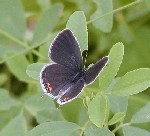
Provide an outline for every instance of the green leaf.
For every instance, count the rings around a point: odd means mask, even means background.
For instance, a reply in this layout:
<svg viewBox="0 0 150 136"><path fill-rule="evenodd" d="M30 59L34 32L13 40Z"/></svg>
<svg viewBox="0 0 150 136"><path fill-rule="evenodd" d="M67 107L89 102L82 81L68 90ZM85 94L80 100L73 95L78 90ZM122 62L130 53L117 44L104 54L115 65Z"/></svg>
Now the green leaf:
<svg viewBox="0 0 150 136"><path fill-rule="evenodd" d="M38 123L42 123L48 121L64 120L64 119L60 110L57 109L53 101L53 99L48 96L43 94L42 90L40 90L42 89L38 90L42 92L39 92L33 95L27 96L27 98L25 100L24 105L27 111L34 116L34 117Z"/></svg>
<svg viewBox="0 0 150 136"><path fill-rule="evenodd" d="M49 96L45 95L44 94L42 91L42 89L40 93L39 91L37 94L29 96L26 100L25 103L25 108L34 116L36 116L39 111L48 110L54 110L56 109L54 104L53 99L52 100Z"/></svg>
<svg viewBox="0 0 150 136"><path fill-rule="evenodd" d="M11 107L16 105L18 103L10 97L7 90L3 89L0 89L0 110L9 110Z"/></svg>
<svg viewBox="0 0 150 136"><path fill-rule="evenodd" d="M148 9L150 9L150 1L148 0L146 0L144 1Z"/></svg>
<svg viewBox="0 0 150 136"><path fill-rule="evenodd" d="M132 123L139 123L150 122L150 102L148 103L138 111L134 114L131 120Z"/></svg>
<svg viewBox="0 0 150 136"><path fill-rule="evenodd" d="M43 11L47 10L50 6L51 5L49 0L37 0L38 5L40 6Z"/></svg>
<svg viewBox="0 0 150 136"><path fill-rule="evenodd" d="M9 51L17 53L22 51L24 48L23 46L20 46L20 44L13 41L11 40L13 39L7 39L9 38L1 34L0 35L0 58L3 58L7 52L11 52Z"/></svg>
<svg viewBox="0 0 150 136"><path fill-rule="evenodd" d="M42 46L39 47L39 54L43 55L41 56L43 57L39 57L38 61L41 62L50 62L50 60L48 56L48 53L51 42L49 44ZM51 41L55 38L53 36L53 39L51 35L50 41Z"/></svg>
<svg viewBox="0 0 150 136"><path fill-rule="evenodd" d="M104 68L99 77L99 87L101 91L107 91L108 88L111 83L117 74L118 71L121 63L122 63L122 61L124 53L124 47L122 43L118 43L116 44L112 47L108 56L109 56L109 58L108 65Z"/></svg>
<svg viewBox="0 0 150 136"><path fill-rule="evenodd" d="M146 68L141 68L133 71L131 71L127 73L122 77L119 80L114 86L112 92L117 95L126 96L136 94L143 91L149 87L150 87L150 69Z"/></svg>
<svg viewBox="0 0 150 136"><path fill-rule="evenodd" d="M123 120L125 116L125 113L123 112L119 112L117 113L109 120L108 125L112 125L118 122Z"/></svg>
<svg viewBox="0 0 150 136"><path fill-rule="evenodd" d="M23 55L18 56L20 57L17 56L7 61L6 63L9 69L18 79L22 81L26 81L31 80L27 75L26 73L26 69L29 64L29 63L25 56ZM8 54L6 58L12 56L13 54L12 52L10 56L10 53L9 56Z"/></svg>
<svg viewBox="0 0 150 136"><path fill-rule="evenodd" d="M88 107L88 111L89 117L92 123L96 125L96 126L101 128L101 126L102 128L104 124L107 119L109 110L108 99L107 97L99 94L98 93L89 104Z"/></svg>
<svg viewBox="0 0 150 136"><path fill-rule="evenodd" d="M129 126L125 126L123 129L124 136L150 136L150 132L146 130L140 128Z"/></svg>
<svg viewBox="0 0 150 136"><path fill-rule="evenodd" d="M4 82L5 84L8 79L7 75L5 73L1 73L0 76L0 86L4 84Z"/></svg>
<svg viewBox="0 0 150 136"><path fill-rule="evenodd" d="M21 115L18 116L14 118L1 130L0 134L3 136L22 136L26 133L27 129L27 125L25 120L23 116Z"/></svg>
<svg viewBox="0 0 150 136"><path fill-rule="evenodd" d="M25 108L30 114L34 116L34 117L38 123L42 123L46 121L51 121L64 120L64 116L63 118L62 113L59 109L57 109L53 99L48 96L47 94L46 96L39 85L38 92L38 93L28 96L27 97L25 100L24 105Z"/></svg>
<svg viewBox="0 0 150 136"><path fill-rule="evenodd" d="M85 13L81 11L77 11L73 13L70 17L67 23L66 28L68 28L73 31L73 32L75 36L76 37L81 49L81 51L87 50L88 48L88 37L87 26L86 19L84 14Z"/></svg>
<svg viewBox="0 0 150 136"><path fill-rule="evenodd" d="M38 111L36 115L35 114L36 121L40 124L46 122L55 121L59 121L62 120L60 121L64 120L63 116L60 110L56 109L44 109L39 111Z"/></svg>
<svg viewBox="0 0 150 136"><path fill-rule="evenodd" d="M77 125L73 123L62 121L51 121L53 122L48 122L41 124L34 128L30 131L28 132L26 136L71 136L72 134L80 129L80 126Z"/></svg>
<svg viewBox="0 0 150 136"><path fill-rule="evenodd" d="M25 33L26 27L25 18L23 8L21 4L20 0L10 1L12 0L1 0L0 3L1 3L0 6L0 19L1 17L0 26L0 33L7 33L11 35L19 38L23 38Z"/></svg>
<svg viewBox="0 0 150 136"><path fill-rule="evenodd" d="M37 25L35 29L33 38L32 42L32 46L34 44L38 44L46 38L50 32L54 29L58 22L60 15L60 14L62 11L62 6L61 4L57 4L55 5L54 5L49 9L46 11L45 11Z"/></svg>
<svg viewBox="0 0 150 136"><path fill-rule="evenodd" d="M89 128L85 130L85 136L115 136L114 133L112 133L109 129L103 128Z"/></svg>
<svg viewBox="0 0 150 136"><path fill-rule="evenodd" d="M92 22L94 26L104 32L111 32L111 31L113 24L113 14L111 14L103 16L105 14L109 12L113 11L113 7L112 0L94 0L97 6L97 10L94 12L90 18L92 20L94 20Z"/></svg>
<svg viewBox="0 0 150 136"><path fill-rule="evenodd" d="M29 77L31 77L36 80L40 80L39 79L40 72L43 66L47 64L44 63L35 63L28 65L28 66L26 70L26 74L27 73Z"/></svg>
<svg viewBox="0 0 150 136"><path fill-rule="evenodd" d="M113 95L109 95L109 99L110 105L111 110L114 114L118 112L126 112L127 111L128 103L128 98L126 97L119 96Z"/></svg>
<svg viewBox="0 0 150 136"><path fill-rule="evenodd" d="M82 126L89 118L87 114L84 114L88 111L87 110L83 104L83 100L82 99L78 99L79 98L75 99L75 100L71 102L66 104L67 105L63 105L61 108L61 112L62 112L64 118L68 121L73 122L77 122L79 126L80 125Z"/></svg>

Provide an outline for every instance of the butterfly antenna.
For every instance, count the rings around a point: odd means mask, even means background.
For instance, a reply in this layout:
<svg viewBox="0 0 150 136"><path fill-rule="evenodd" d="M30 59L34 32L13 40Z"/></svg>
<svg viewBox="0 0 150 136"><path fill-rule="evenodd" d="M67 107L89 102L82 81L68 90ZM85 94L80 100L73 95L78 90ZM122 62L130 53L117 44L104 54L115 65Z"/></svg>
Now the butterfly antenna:
<svg viewBox="0 0 150 136"><path fill-rule="evenodd" d="M82 53L83 60L83 64L82 64L84 69L86 69L86 65L84 64L86 64L86 60L88 55L88 50L84 50Z"/></svg>

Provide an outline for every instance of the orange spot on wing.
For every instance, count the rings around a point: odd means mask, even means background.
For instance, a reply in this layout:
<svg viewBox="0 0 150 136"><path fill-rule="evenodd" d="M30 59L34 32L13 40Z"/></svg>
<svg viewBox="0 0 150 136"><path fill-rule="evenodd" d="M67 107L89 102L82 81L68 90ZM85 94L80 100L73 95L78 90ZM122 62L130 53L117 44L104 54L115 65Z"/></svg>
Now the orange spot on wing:
<svg viewBox="0 0 150 136"><path fill-rule="evenodd" d="M50 93L52 89L52 87L50 83L45 83L45 86L44 84L46 91L47 89L47 93Z"/></svg>
<svg viewBox="0 0 150 136"><path fill-rule="evenodd" d="M62 97L62 98L64 102L69 100L69 97L64 97L66 96Z"/></svg>

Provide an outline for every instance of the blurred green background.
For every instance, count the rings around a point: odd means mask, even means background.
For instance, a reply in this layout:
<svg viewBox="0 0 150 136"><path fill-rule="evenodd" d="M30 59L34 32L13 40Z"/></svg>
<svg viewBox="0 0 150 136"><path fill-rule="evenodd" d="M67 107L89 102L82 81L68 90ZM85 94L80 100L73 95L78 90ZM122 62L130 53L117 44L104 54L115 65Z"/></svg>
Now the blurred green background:
<svg viewBox="0 0 150 136"><path fill-rule="evenodd" d="M82 99L78 99L62 107L61 106L61 111L56 109L55 103L45 95L43 96L39 82L31 78L25 73L28 65L36 62L49 63L49 60L47 56L49 46L52 40L57 33L66 27L66 24L71 14L77 11L84 11L87 22L97 18L108 12L112 11L112 9L118 9L135 1L131 0L106 0L108 3L103 0L101 4L99 0L36 0L0 0L0 130L2 130L2 134L9 135L8 130L12 129L12 125L22 122L20 128L21 132L18 134L23 136L23 133L40 123L53 120L66 120L83 125L88 117L86 114L86 109L82 103ZM150 68L150 0L144 0L135 4L113 14L106 15L106 17L113 15L110 19L97 22L105 17L102 17L96 21L89 22L88 27L88 50L87 65L95 62L105 55L108 55L110 48L116 43L121 41L124 45L125 51L123 62L119 71L118 76L122 76L127 72L138 68L145 67ZM126 121L128 122L133 114L142 106L148 102L150 98L150 89L148 89L142 93L133 96L129 98L129 103ZM149 124L143 124L140 126L149 130L150 130ZM99 24L97 23L102 23L103 25Z"/></svg>

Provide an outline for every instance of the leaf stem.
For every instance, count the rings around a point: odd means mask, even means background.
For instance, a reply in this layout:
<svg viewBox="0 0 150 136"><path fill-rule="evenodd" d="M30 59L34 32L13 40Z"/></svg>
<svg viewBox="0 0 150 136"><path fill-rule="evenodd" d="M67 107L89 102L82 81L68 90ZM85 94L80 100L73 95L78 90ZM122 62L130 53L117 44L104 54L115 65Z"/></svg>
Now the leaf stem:
<svg viewBox="0 0 150 136"><path fill-rule="evenodd" d="M113 130L111 131L114 133L120 129L121 128L125 126L131 125L131 123L124 123L126 124L121 124L118 126Z"/></svg>
<svg viewBox="0 0 150 136"><path fill-rule="evenodd" d="M41 58L46 59L46 58L37 51L33 49L32 52L37 56Z"/></svg>
<svg viewBox="0 0 150 136"><path fill-rule="evenodd" d="M22 43L22 46L24 44L24 46L26 49L23 50L17 53L15 55L13 55L7 58L4 58L3 60L0 61L0 64L4 63L5 62L15 57L21 55L22 54L28 53L30 50L33 50L35 48L39 47L40 45L47 43L48 40L43 40L43 41L41 41L41 43L38 44L35 44L36 45L28 46L28 44L22 42L22 41L20 41L18 39L14 38L14 40L16 40L16 42L21 44ZM8 38L9 36L7 36ZM34 54L35 52L33 52ZM1 31L0 32L1 33ZM37 53L36 54L37 55ZM43 58L45 58L43 57ZM2 34L3 34L3 33ZM7 33L6 33L7 34ZM9 34L8 35L9 35ZM6 36L6 35L5 35ZM41 57L41 56L40 56Z"/></svg>
<svg viewBox="0 0 150 136"><path fill-rule="evenodd" d="M15 37L10 34L6 32L1 29L0 30L0 34L4 35L5 37L9 37L8 38L22 46L22 47L27 48L27 44L21 41Z"/></svg>
<svg viewBox="0 0 150 136"><path fill-rule="evenodd" d="M84 131L87 126L88 125L90 121L89 120L86 122L85 123L81 129L80 136L83 136Z"/></svg>
<svg viewBox="0 0 150 136"><path fill-rule="evenodd" d="M40 46L40 44L38 45L33 46L21 51L18 53L9 57L4 59L0 61L0 65L1 64L19 55L24 54L33 49L39 46Z"/></svg>
<svg viewBox="0 0 150 136"><path fill-rule="evenodd" d="M18 39L16 37L12 36L12 35L4 31L2 29L0 29L0 34L1 34L7 37L13 41L17 43L26 49L30 49L27 43L21 41ZM38 56L42 57L42 58L46 58L37 52L36 50L33 50L33 53L36 54ZM29 54L30 61L33 61L33 59L31 54ZM15 57L16 55L13 56L9 58L12 58ZM0 63L3 63L5 60L1 62ZM22 52L18 54L21 54ZM23 52L24 52L24 51Z"/></svg>
<svg viewBox="0 0 150 136"><path fill-rule="evenodd" d="M136 1L131 3L116 9L112 11L106 13L99 17L92 20L87 21L87 24L89 24L102 18L105 16L112 14L125 9L129 7L133 6L139 3L143 2L143 0L138 0Z"/></svg>

